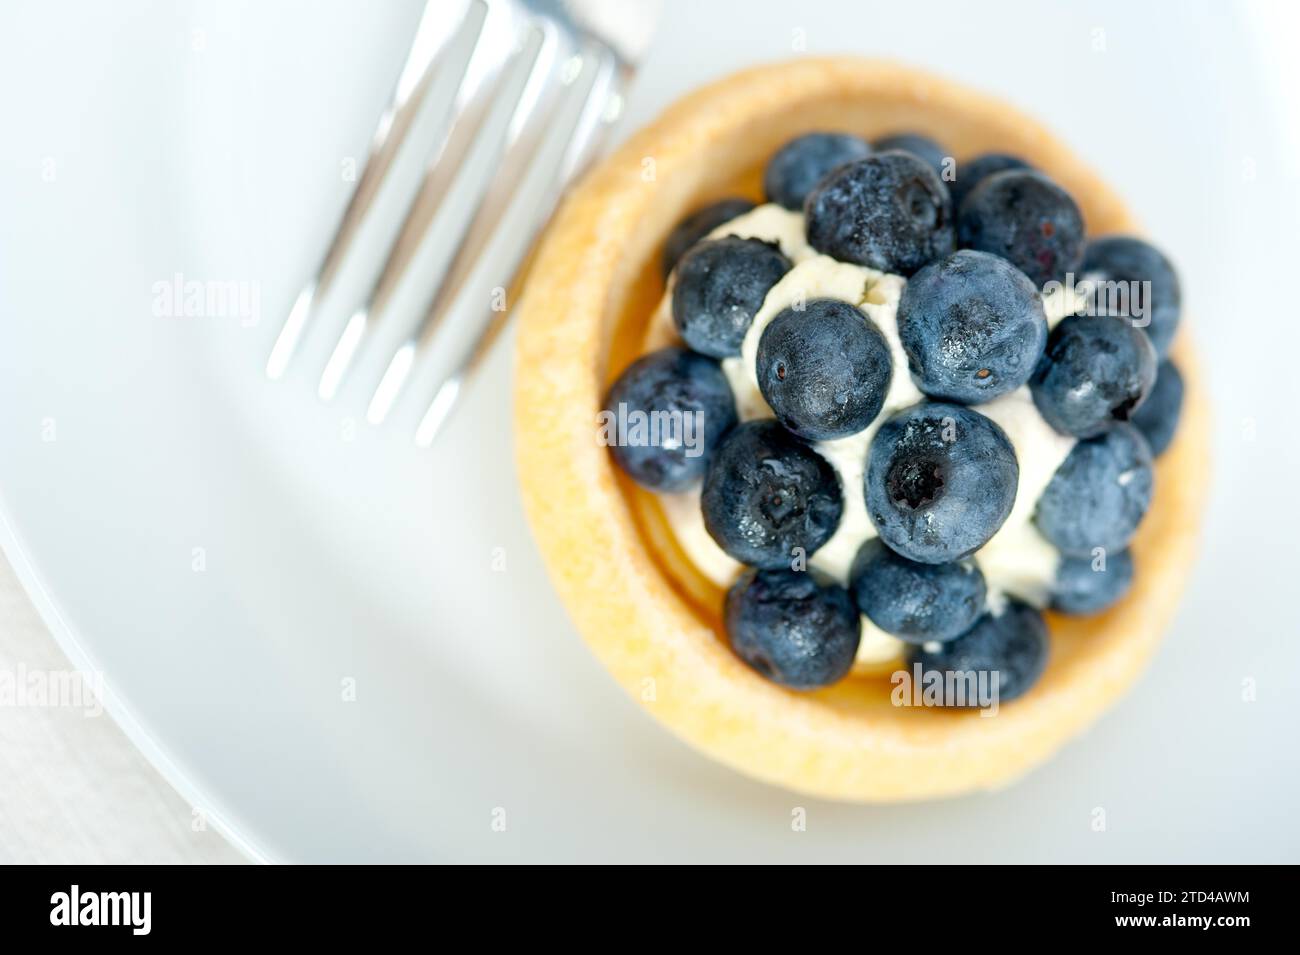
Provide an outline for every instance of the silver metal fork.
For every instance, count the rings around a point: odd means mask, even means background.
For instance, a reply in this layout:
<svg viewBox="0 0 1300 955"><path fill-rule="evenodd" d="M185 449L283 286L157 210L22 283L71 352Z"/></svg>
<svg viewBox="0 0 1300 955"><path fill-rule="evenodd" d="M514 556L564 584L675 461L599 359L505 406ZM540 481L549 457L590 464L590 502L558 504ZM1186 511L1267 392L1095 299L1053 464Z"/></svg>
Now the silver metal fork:
<svg viewBox="0 0 1300 955"><path fill-rule="evenodd" d="M404 142L419 120L440 123L422 179L377 279L346 323L321 374L318 390L324 401L333 398L346 376L363 376L369 422L380 425L399 403L416 409L415 443L430 446L469 378L484 360L508 315L507 295L564 189L593 157L609 126L619 117L625 93L657 20L658 0L428 0L394 93L372 139L370 153L337 230L315 274L297 296L265 367L272 380L282 377L379 198ZM410 315L390 306L400 285L418 279L425 306ZM432 266L408 276L417 255Z"/></svg>

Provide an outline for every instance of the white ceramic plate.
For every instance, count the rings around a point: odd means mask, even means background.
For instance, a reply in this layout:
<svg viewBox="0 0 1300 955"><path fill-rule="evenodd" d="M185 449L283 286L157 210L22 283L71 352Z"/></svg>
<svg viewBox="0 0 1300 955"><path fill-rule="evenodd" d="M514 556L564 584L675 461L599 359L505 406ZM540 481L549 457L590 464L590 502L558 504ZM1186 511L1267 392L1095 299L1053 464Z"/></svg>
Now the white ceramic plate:
<svg viewBox="0 0 1300 955"><path fill-rule="evenodd" d="M1300 700L1292 589L1296 452L1289 368L1297 345L1284 249L1294 231L1295 170L1272 125L1280 107L1245 11L1191 3L1175 15L1142 5L988 4L974 21L968 5L792 3L673 4L628 108L624 134L685 90L735 67L801 50L888 55L930 66L1005 95L1054 124L1124 191L1180 265L1218 402L1217 498L1199 576L1167 645L1135 693L1050 764L1005 793L927 805L873 809L811 802L740 778L685 749L620 694L575 636L549 586L522 519L510 456L509 355L501 350L434 452L416 451L406 434L368 429L356 393L325 407L313 395L323 342L278 385L260 374L272 338L345 202L344 161L361 155L405 52L420 4L304 3L51 3L7 5L0 28L0 504L5 549L74 662L106 673L112 714L176 787L251 856L272 859L968 860L1297 859L1297 766L1288 759ZM238 280L257 290L259 319L155 315L155 283ZM794 807L807 808L807 832L791 831Z"/></svg>

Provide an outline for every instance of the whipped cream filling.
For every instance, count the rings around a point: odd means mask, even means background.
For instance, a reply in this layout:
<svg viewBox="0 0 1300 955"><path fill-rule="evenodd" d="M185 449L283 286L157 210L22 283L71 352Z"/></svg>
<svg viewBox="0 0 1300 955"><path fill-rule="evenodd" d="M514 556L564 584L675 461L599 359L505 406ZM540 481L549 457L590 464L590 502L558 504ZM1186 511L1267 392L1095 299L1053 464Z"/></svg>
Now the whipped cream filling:
<svg viewBox="0 0 1300 955"><path fill-rule="evenodd" d="M864 541L878 535L867 513L862 487L869 446L881 424L893 414L924 399L912 378L898 332L897 308L906 280L899 276L841 262L818 253L807 244L802 214L766 203L713 230L709 238L731 235L777 243L794 266L769 292L742 342L741 355L722 359L721 367L730 382L741 421L774 416L758 388L755 361L762 331L784 308L816 298L835 298L858 306L876 325L889 343L894 369L882 411L866 429L845 438L813 444L839 476L843 498L843 517L831 538L809 557L809 565L846 586L851 562ZM1002 427L1013 446L1019 463L1019 479L1014 507L1003 526L973 557L987 580L989 608L998 613L1009 594L1041 608L1049 598L1060 557L1031 521L1038 499L1076 440L1058 433L1039 415L1026 386L991 401L972 406ZM700 503L700 487L659 497L665 515L681 547L700 572L720 586L729 586L743 567L720 548L705 529ZM866 664L890 661L901 653L903 642L877 627L864 614L857 662ZM1050 327L1078 308L1077 295L1063 288L1043 298ZM669 287L655 312L656 333L675 337Z"/></svg>

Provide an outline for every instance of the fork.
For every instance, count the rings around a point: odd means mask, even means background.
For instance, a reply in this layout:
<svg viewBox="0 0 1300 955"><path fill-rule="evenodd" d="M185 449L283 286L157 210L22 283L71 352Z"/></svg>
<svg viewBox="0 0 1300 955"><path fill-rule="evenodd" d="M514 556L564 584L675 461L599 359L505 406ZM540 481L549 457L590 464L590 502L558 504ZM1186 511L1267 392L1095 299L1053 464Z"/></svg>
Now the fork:
<svg viewBox="0 0 1300 955"><path fill-rule="evenodd" d="M526 267L530 251L567 185L583 170L622 111L624 97L657 19L659 0L467 0L458 20L454 0L428 0L392 97L372 138L370 152L337 230L315 272L296 297L266 364L267 376L281 379L356 243L359 231L390 182L395 160L416 123L437 116L438 132L421 180L380 271L339 335L318 382L320 398L331 401L348 375L361 377L369 395L366 416L373 425L383 423L400 401L419 412L415 443L428 448L506 323L509 297ZM434 265L419 269L424 306L409 315L392 306L395 295L409 281L416 258Z"/></svg>

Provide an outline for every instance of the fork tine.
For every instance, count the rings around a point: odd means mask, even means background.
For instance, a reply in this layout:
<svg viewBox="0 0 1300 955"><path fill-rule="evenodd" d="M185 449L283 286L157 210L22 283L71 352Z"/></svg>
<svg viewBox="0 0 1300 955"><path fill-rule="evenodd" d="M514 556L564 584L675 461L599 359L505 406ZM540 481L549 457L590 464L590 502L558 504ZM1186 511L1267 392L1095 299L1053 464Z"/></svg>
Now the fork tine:
<svg viewBox="0 0 1300 955"><path fill-rule="evenodd" d="M297 296L268 358L266 373L272 380L282 377L296 349L315 302L326 294L363 221L374 202L390 168L426 98L434 79L444 64L451 65L455 52L467 42L476 40L486 20L487 6L484 0L470 0L463 17L455 29L447 31L445 6L443 0L427 0L416 33L391 100L373 134L369 155L338 227L313 279L309 280Z"/></svg>
<svg viewBox="0 0 1300 955"><path fill-rule="evenodd" d="M433 159L369 302L357 312L363 316L363 340L352 350L362 356L357 376L374 394L385 387L381 376L393 376L401 370L401 342L411 336L412 317L404 313L383 314L391 297L410 276L414 255L425 252L429 235L443 240L432 245L436 261L420 261L420 282L440 285L455 251L449 237L460 235L477 214L486 196L490 177L483 171L493 167L507 146L514 116L523 105L530 83L552 42L539 24L531 23L513 32L512 50L502 63L497 51L487 47L480 52L484 62L496 57L495 70L463 99L463 107L444 153ZM337 364L345 366L350 356L342 357Z"/></svg>
<svg viewBox="0 0 1300 955"><path fill-rule="evenodd" d="M535 148L541 122L548 111L544 104L555 97L546 94L555 65L564 53L554 32L546 30L548 56L536 60L525 91L512 118L500 158L490 173L482 175L476 203L460 224L458 245L449 246L417 312L403 323L400 336L392 339L387 353L393 356L371 396L367 411L368 420L378 425L386 417L392 399L400 393L410 366L406 359L418 346L432 303L441 301L461 286L472 251L480 247L500 221L503 210ZM433 224L436 231L442 231L442 222Z"/></svg>
<svg viewBox="0 0 1300 955"><path fill-rule="evenodd" d="M617 118L629 74L608 56L587 50L588 60L595 64L590 71L590 81L562 120L556 123L546 149L535 157L521 193L545 195L548 200L525 211L528 220L497 231L461 287L483 289L495 277L507 276L508 281L498 281L494 287L514 289L534 244L533 239L554 211L560 188L591 160L607 127ZM415 433L415 443L424 447L431 445L462 393L465 382L476 371L504 327L508 313L505 309L482 308L467 316L454 335L439 334L454 330L444 324L464 296L457 294L443 299L425 322L419 373L421 387L414 399L428 401ZM454 356L450 363L439 361L439 340L454 337L446 352Z"/></svg>
<svg viewBox="0 0 1300 955"><path fill-rule="evenodd" d="M494 173L483 202L445 275L425 304L423 316L407 341L417 347L435 335L450 304L460 296L486 246L497 232L521 193L520 185L552 130L556 112L561 106L568 87L578 79L581 59L577 52L560 50L555 63L535 74L542 81L537 100L521 119L517 131L502 163Z"/></svg>

